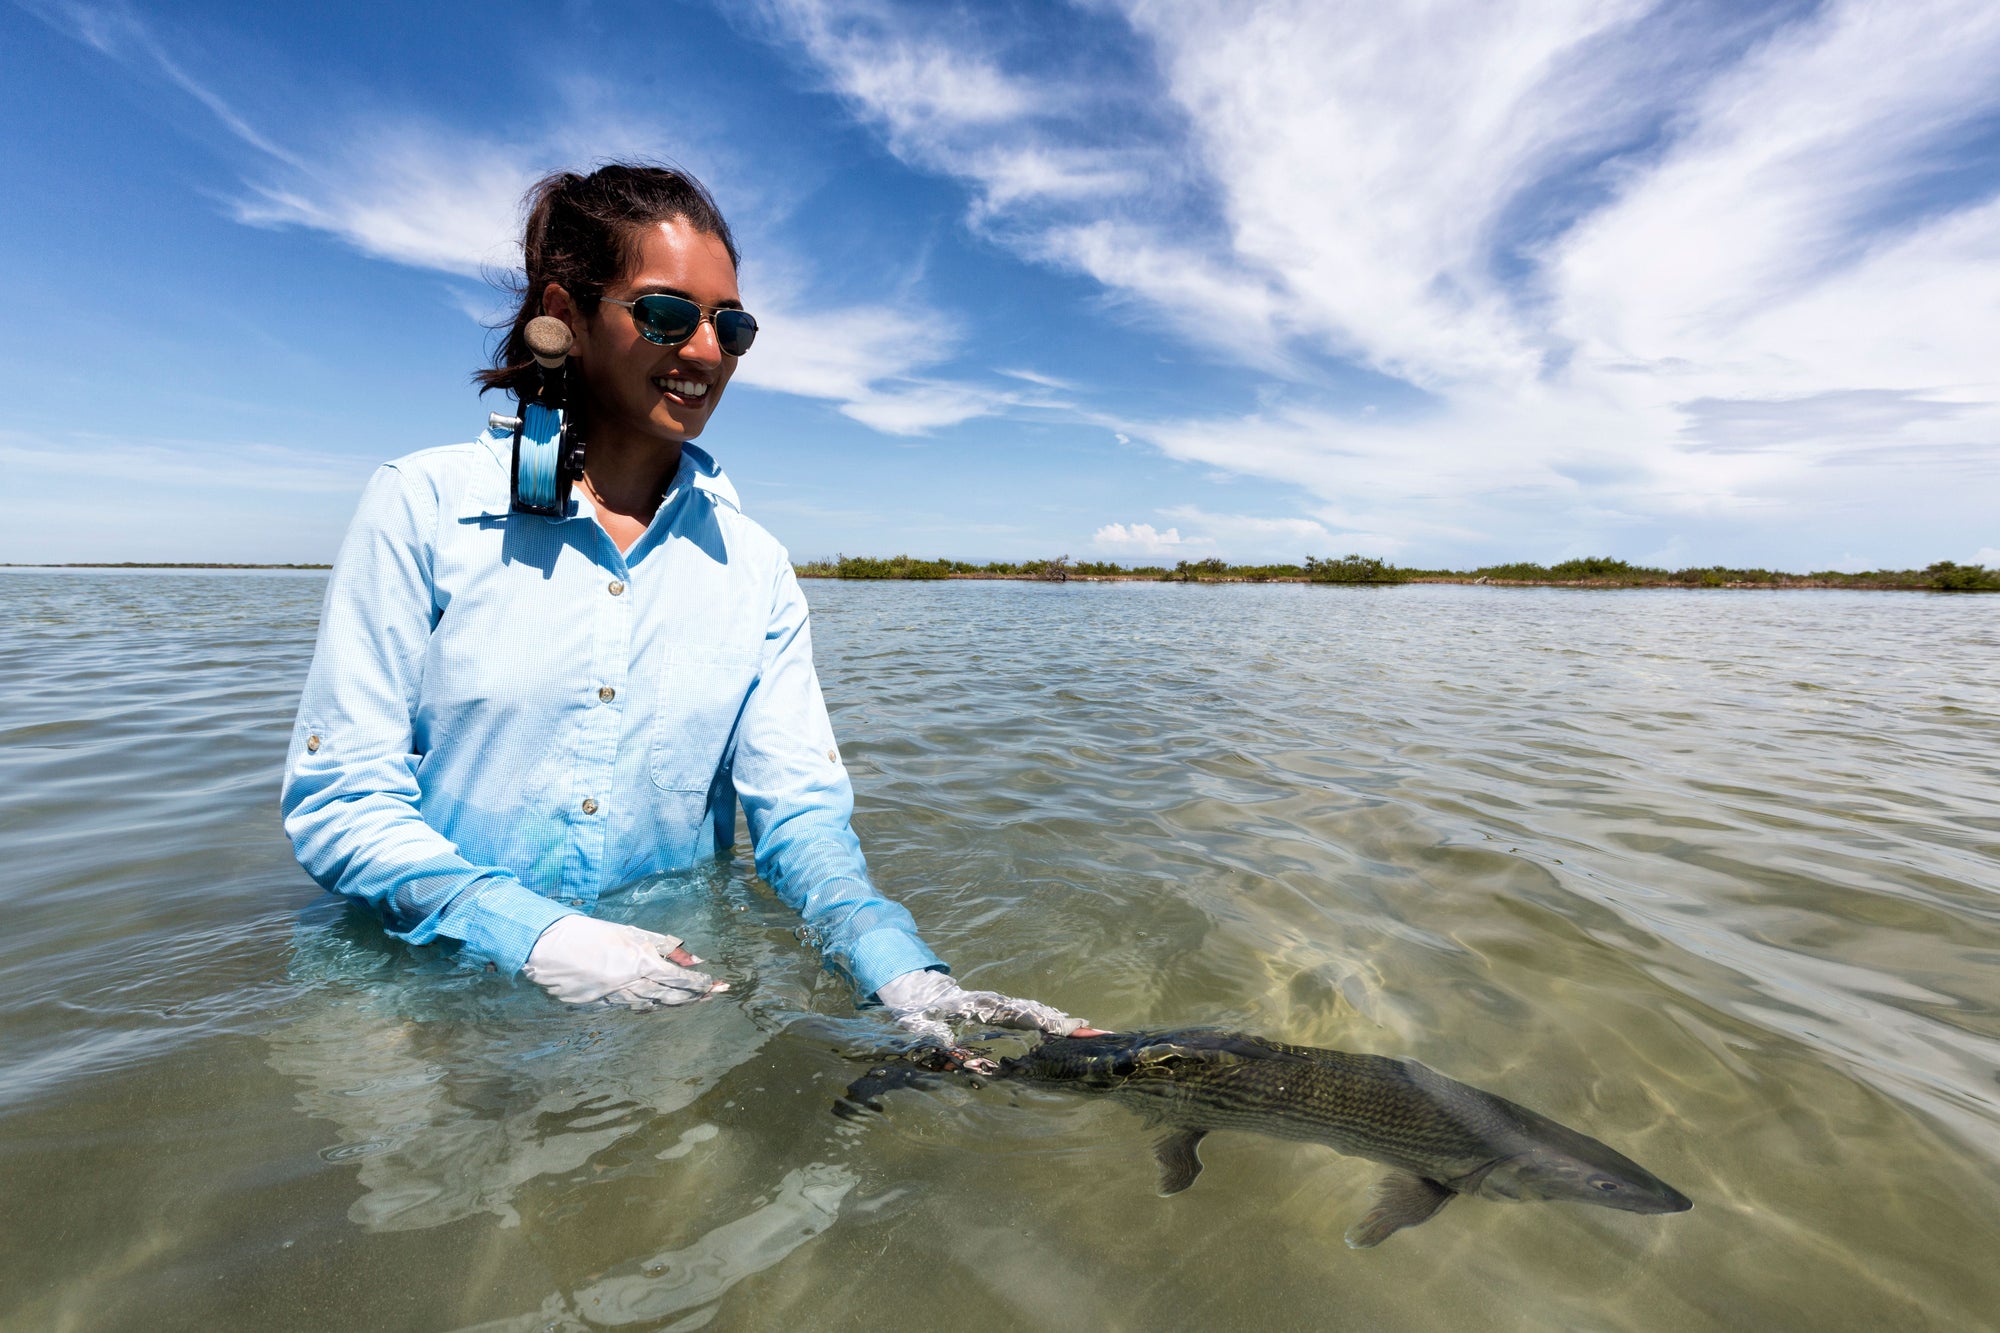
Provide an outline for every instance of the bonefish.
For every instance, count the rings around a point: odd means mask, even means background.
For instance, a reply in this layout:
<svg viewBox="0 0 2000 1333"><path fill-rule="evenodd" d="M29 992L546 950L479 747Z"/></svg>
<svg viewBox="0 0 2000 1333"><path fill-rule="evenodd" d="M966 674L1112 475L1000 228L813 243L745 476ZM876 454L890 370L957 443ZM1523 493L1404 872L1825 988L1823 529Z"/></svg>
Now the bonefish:
<svg viewBox="0 0 2000 1333"><path fill-rule="evenodd" d="M1372 1208L1345 1233L1348 1245L1362 1249L1428 1219L1458 1194L1510 1200L1562 1200L1639 1213L1677 1213L1693 1206L1686 1196L1611 1147L1503 1098L1451 1079L1414 1060L1289 1045L1246 1034L1188 1029L1046 1039L1022 1056L999 1062L999 1077L1081 1092L1106 1094L1138 1108L1167 1131L1155 1144L1162 1196L1190 1187L1203 1169L1197 1146L1211 1131L1241 1130L1319 1144L1391 1167L1376 1189ZM871 1094L906 1080L885 1069L856 1084L849 1103L872 1104Z"/></svg>

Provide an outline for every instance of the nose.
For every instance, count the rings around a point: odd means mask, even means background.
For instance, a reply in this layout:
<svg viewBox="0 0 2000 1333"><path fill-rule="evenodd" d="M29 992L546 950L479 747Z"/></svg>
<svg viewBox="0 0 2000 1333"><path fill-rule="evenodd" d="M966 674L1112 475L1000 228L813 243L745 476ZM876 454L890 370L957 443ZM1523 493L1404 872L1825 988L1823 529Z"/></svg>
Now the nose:
<svg viewBox="0 0 2000 1333"><path fill-rule="evenodd" d="M719 368L723 358L712 316L704 312L695 331L679 349L679 354L683 359Z"/></svg>

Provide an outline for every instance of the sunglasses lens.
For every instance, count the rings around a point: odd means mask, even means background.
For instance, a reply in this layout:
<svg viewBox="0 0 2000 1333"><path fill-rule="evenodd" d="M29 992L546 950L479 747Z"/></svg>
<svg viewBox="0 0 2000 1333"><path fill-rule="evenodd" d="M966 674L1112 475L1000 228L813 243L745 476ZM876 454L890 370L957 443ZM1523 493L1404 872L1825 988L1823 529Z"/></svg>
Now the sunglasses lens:
<svg viewBox="0 0 2000 1333"><path fill-rule="evenodd" d="M702 311L693 303L681 298L663 294L650 294L639 298L633 303L632 311L636 326L643 337L654 343L667 346L677 346L687 341L699 326Z"/></svg>
<svg viewBox="0 0 2000 1333"><path fill-rule="evenodd" d="M730 356L741 356L750 348L758 330L756 319L745 311L730 309L717 311L714 317L714 325L721 350Z"/></svg>

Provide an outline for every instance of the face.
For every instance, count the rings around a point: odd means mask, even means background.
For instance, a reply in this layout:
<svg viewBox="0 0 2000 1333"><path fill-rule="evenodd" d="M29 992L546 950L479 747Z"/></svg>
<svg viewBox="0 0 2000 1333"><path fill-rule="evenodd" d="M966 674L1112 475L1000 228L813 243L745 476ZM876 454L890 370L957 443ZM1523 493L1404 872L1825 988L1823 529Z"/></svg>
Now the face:
<svg viewBox="0 0 2000 1333"><path fill-rule="evenodd" d="M593 441L619 438L679 444L702 433L738 361L720 350L712 323L705 318L689 341L677 347L660 346L640 336L629 309L603 302L589 318L581 318L565 292L553 284L544 295L545 309L568 322L574 335L573 364L586 383L592 404L590 431ZM627 301L651 293L675 294L706 308L741 307L734 265L720 239L678 219L653 225L640 236L632 269L605 289L605 297Z"/></svg>

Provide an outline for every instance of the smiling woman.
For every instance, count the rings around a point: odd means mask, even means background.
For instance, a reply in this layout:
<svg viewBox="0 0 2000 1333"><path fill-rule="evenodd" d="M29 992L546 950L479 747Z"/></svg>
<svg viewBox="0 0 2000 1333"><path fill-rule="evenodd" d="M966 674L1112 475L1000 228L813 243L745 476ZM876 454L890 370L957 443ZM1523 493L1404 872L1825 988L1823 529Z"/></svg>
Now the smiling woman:
<svg viewBox="0 0 2000 1333"><path fill-rule="evenodd" d="M675 937L594 915L613 891L647 874L690 868L731 848L739 803L747 816L757 867L860 997L877 997L912 1033L948 1043L954 1017L1069 1033L1079 1022L1044 1005L956 987L905 911L874 890L850 823L852 796L814 672L806 606L784 548L745 515L715 460L696 445L757 325L739 299L736 248L715 203L692 177L663 167L617 164L544 178L529 195L521 307L481 384L531 398L539 381L529 323L550 316L568 328L567 409L584 454L577 496L530 508L510 498L510 437L495 436L397 459L376 473L336 563L287 765L283 814L299 860L324 887L376 911L392 935L537 984L558 1000L646 1009L703 1000L726 990Z"/></svg>

